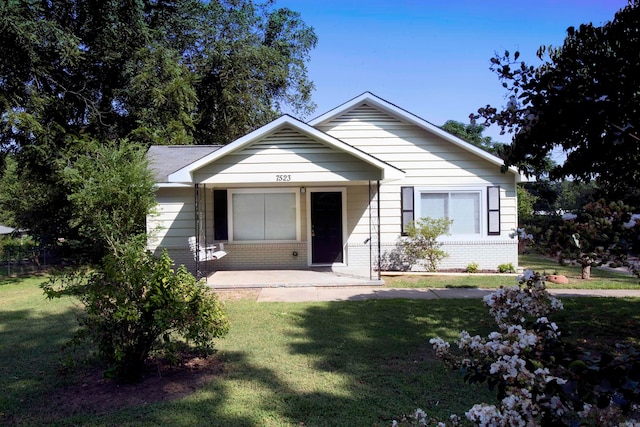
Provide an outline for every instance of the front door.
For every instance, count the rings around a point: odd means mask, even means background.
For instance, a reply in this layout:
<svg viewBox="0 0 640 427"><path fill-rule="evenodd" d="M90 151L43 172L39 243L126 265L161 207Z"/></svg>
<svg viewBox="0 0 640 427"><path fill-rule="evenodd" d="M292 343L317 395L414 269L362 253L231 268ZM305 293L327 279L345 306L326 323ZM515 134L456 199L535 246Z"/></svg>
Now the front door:
<svg viewBox="0 0 640 427"><path fill-rule="evenodd" d="M342 237L343 233L342 214L342 192L310 192L311 218L311 234L312 264L326 264L339 263L343 262L343 244Z"/></svg>

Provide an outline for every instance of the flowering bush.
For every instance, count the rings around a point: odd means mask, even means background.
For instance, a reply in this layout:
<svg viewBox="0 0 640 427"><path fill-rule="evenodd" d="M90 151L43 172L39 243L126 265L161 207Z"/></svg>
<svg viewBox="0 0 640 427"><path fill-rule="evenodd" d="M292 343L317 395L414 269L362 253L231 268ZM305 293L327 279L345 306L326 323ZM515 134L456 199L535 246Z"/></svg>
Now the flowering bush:
<svg viewBox="0 0 640 427"><path fill-rule="evenodd" d="M462 372L467 383L486 382L491 390L496 390L499 402L495 404L477 403L465 413L467 419L477 426L507 426L640 425L635 420L625 421L624 418L637 411L637 404L640 400L640 353L632 349L617 357L567 350L561 339L559 327L546 316L552 312L563 309L562 301L547 293L542 275L529 270L518 278L518 286L502 288L485 297L484 302L497 323L498 331L492 332L485 338L462 331L457 344L458 350L453 352L449 343L437 337L430 340L437 355L449 366ZM428 419L424 411L418 410L414 420L400 420L407 425L460 425L460 418L454 416L446 422Z"/></svg>

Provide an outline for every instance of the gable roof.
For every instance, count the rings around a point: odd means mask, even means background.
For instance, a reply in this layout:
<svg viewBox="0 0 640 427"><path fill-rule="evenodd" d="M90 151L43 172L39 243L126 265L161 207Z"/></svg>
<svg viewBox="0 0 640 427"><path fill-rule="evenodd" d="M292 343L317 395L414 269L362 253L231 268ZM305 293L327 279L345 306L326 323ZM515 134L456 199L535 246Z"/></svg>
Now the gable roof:
<svg viewBox="0 0 640 427"><path fill-rule="evenodd" d="M369 92L364 93L325 113L311 120L308 124L315 127L324 124L354 108L366 104L370 105L398 118L436 135L447 141L488 161L499 166L503 166L503 160L496 156L466 141L443 130L439 127L423 119L418 116L399 107L394 104L379 97ZM517 183L526 180L515 167L510 167L508 170L516 175Z"/></svg>
<svg viewBox="0 0 640 427"><path fill-rule="evenodd" d="M0 235L10 234L14 232L15 230L14 228L10 227L0 224Z"/></svg>
<svg viewBox="0 0 640 427"><path fill-rule="evenodd" d="M228 154L241 149L281 129L291 128L339 151L347 153L360 160L374 166L383 172L383 179L400 179L404 177L404 172L394 166L366 153L303 122L289 115L283 115L277 119L246 135L192 162L188 163L168 175L168 182L181 183L188 183L193 182L193 172Z"/></svg>
<svg viewBox="0 0 640 427"><path fill-rule="evenodd" d="M151 146L147 153L147 158L149 162L149 168L153 171L156 182L160 184L169 182L167 177L172 173L188 165L201 158L202 158L223 147L222 145L175 145L173 146Z"/></svg>

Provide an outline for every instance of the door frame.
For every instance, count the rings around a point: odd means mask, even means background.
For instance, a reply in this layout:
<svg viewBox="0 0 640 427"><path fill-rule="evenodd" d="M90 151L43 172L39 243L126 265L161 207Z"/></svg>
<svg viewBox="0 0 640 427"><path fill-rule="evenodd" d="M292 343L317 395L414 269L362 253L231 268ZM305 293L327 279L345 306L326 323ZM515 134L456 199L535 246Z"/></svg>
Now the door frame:
<svg viewBox="0 0 640 427"><path fill-rule="evenodd" d="M306 230L308 251L307 252L307 262L308 266L347 266L347 254L346 245L348 237L347 230L347 191L346 187L306 187L306 221L307 225ZM311 192L341 192L342 211L341 215L342 229L342 244L343 262L339 263L323 264L315 264L312 262L313 258L312 238L311 227L312 229L311 218Z"/></svg>

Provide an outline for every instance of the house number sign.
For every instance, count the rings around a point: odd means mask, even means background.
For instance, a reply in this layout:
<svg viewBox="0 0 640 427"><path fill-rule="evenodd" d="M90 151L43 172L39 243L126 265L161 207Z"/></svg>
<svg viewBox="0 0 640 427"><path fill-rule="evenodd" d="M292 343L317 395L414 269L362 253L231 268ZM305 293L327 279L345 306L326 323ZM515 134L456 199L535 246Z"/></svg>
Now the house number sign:
<svg viewBox="0 0 640 427"><path fill-rule="evenodd" d="M275 178L276 182L290 182L291 180L291 175L289 174L277 174L275 175L276 179Z"/></svg>

